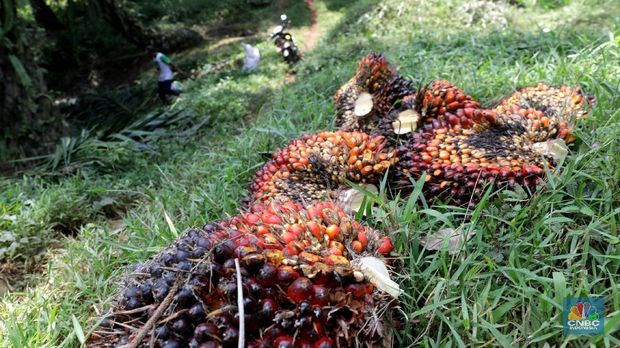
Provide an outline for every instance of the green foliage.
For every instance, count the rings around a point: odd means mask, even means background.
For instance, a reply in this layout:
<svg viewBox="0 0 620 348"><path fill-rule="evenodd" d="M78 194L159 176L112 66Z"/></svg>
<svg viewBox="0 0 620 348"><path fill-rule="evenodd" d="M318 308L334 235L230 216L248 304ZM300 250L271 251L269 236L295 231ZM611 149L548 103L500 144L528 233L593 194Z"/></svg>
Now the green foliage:
<svg viewBox="0 0 620 348"><path fill-rule="evenodd" d="M417 192L408 199L385 201L385 190L373 199L378 207L365 222L394 234L398 258L398 280L405 291L401 308L403 328L396 332L395 346L447 347L452 346L617 346L620 311L618 216L619 178L620 92L619 10L613 2L599 1L595 7L578 1L554 10L537 6L520 9L508 7L503 14L510 25L503 26L501 21L472 22L458 15L463 3L456 0L408 3L394 0L379 3L368 0L352 4L330 1L316 1L324 37L316 50L306 55L293 84L283 85L286 68L267 41L259 44L263 57L260 70L252 74L237 72L235 62L241 58L241 50L233 44L212 52L200 51L172 59L204 70L207 74L195 81L184 81L186 91L168 108L137 117L137 121L114 132L128 137L123 141L106 138L116 145L126 144L129 161L120 165L82 166L70 177L29 177L7 181L0 202L9 219L1 220L2 231L12 231L14 241L37 234L49 246L49 236L59 238L53 227L60 221L79 230L79 238L60 238L57 249L48 253L47 270L33 289L7 294L0 302L0 335L8 346L78 346L81 330L87 336L127 267L148 258L176 238L179 232L234 213L255 170L264 162L263 153L269 153L299 134L329 128L333 118L332 93L354 73L356 61L370 50L385 51L390 60L418 84L445 77L483 102L491 102L521 86L541 80L556 84L581 84L599 100L590 116L577 125L577 141L563 165L531 199L520 190L492 192L472 211L440 204L429 206ZM561 336L561 297L596 294L606 297L608 335L592 337ZM419 241L444 227L475 234L458 255L424 250ZM189 122L159 121L161 112L175 114ZM110 196L120 217L96 207L95 201L106 207ZM28 232L28 220L36 222L31 231L51 231L40 234ZM154 151L140 151L136 143L147 145ZM165 217L170 216L177 232L170 229ZM24 206L26 199L35 202L32 209ZM29 257L29 251L12 251Z"/></svg>
<svg viewBox="0 0 620 348"><path fill-rule="evenodd" d="M80 177L64 180L56 185L51 185L43 179L35 177L16 182L3 180L0 184L1 189L0 196L0 259L24 262L25 270L32 270L43 257L48 248L60 245L62 237L76 234L83 225L90 221L96 221L100 218L116 218L136 199L136 193L113 190L115 183L108 183L106 188L102 186L96 186Z"/></svg>
<svg viewBox="0 0 620 348"><path fill-rule="evenodd" d="M26 70L19 59L14 55L10 54L8 58L13 68L16 72L19 78L21 83L24 87L28 89L32 86L32 81Z"/></svg>

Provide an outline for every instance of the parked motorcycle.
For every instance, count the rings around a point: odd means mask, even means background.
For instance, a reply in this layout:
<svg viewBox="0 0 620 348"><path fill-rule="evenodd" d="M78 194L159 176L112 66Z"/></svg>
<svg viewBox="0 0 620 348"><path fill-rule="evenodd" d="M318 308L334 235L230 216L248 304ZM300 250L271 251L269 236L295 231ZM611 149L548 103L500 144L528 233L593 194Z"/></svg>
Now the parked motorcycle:
<svg viewBox="0 0 620 348"><path fill-rule="evenodd" d="M297 47L293 39L291 34L286 30L291 23L286 14L281 14L281 21L280 25L276 26L272 32L271 38L273 39L279 53L282 54L283 58L289 65L293 65L301 59L300 55Z"/></svg>

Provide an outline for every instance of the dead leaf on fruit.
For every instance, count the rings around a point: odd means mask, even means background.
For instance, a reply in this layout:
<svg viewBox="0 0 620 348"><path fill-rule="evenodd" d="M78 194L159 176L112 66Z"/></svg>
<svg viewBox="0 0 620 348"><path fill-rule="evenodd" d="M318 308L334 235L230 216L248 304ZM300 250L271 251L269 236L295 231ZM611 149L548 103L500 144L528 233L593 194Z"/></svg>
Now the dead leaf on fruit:
<svg viewBox="0 0 620 348"><path fill-rule="evenodd" d="M470 240L475 235L475 231L464 232L456 230L452 228L445 228L428 235L419 242L426 250L443 250L446 241L447 245L447 250L450 255L457 254L466 241Z"/></svg>
<svg viewBox="0 0 620 348"><path fill-rule="evenodd" d="M350 188L341 192L338 196L338 201L341 206L345 208L345 211L350 212L357 213L360 209L365 199L366 205L373 203L368 199L365 193L361 191L354 188ZM372 184L362 184L361 187L366 190L376 195L378 194L378 190L376 186ZM364 211L364 215L367 213Z"/></svg>
<svg viewBox="0 0 620 348"><path fill-rule="evenodd" d="M568 153L568 149L563 139L554 139L552 140L546 140L548 141L534 143L532 146L536 151L545 156L550 156L557 162L566 157Z"/></svg>
<svg viewBox="0 0 620 348"><path fill-rule="evenodd" d="M353 261L353 264L357 266L367 279L379 289L385 292L397 299L402 292L397 283L391 280L389 272L385 264L385 261L375 257L363 257Z"/></svg>

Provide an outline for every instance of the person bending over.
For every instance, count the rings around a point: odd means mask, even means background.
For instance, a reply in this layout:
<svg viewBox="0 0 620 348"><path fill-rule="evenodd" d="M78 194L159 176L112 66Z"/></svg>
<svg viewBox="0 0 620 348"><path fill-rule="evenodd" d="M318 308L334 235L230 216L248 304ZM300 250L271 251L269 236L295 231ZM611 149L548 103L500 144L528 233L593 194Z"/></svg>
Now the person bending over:
<svg viewBox="0 0 620 348"><path fill-rule="evenodd" d="M167 95L179 95L180 91L172 89L172 86L174 79L173 69L183 74L183 71L164 54L158 51L154 47L150 46L146 48L149 53L155 53L155 56L153 60L159 72L158 81L158 94L162 102L166 103L168 102Z"/></svg>

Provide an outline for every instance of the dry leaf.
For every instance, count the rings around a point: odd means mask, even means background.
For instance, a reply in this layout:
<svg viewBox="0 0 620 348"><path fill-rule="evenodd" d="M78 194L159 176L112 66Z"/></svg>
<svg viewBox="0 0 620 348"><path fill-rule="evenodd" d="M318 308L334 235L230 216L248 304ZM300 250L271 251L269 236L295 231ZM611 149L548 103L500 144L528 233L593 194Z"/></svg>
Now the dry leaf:
<svg viewBox="0 0 620 348"><path fill-rule="evenodd" d="M567 147L563 139L553 139L548 141L534 143L532 146L534 150L545 156L550 156L557 162L566 157L568 153Z"/></svg>
<svg viewBox="0 0 620 348"><path fill-rule="evenodd" d="M367 279L379 289L385 292L397 299L402 292L398 284L391 279L387 268L384 261L375 257L362 257L353 261L353 264L359 267L361 271Z"/></svg>
<svg viewBox="0 0 620 348"><path fill-rule="evenodd" d="M350 188L339 193L338 197L338 201L339 205L343 207L346 212L352 212L357 213L361 207L363 201L366 197L365 193L358 190L354 188ZM361 187L370 192L374 194L378 194L378 190L376 186L372 184L362 184ZM366 203L371 203L370 199L366 198ZM364 213L365 216L365 210Z"/></svg>
<svg viewBox="0 0 620 348"><path fill-rule="evenodd" d="M440 230L435 233L427 235L426 237L419 242L426 250L442 250L445 242L447 239L447 246L449 254L452 255L457 253L465 242L470 239L475 235L475 231L465 232L457 231L452 228L446 228ZM467 233L467 237L465 240L465 233Z"/></svg>

